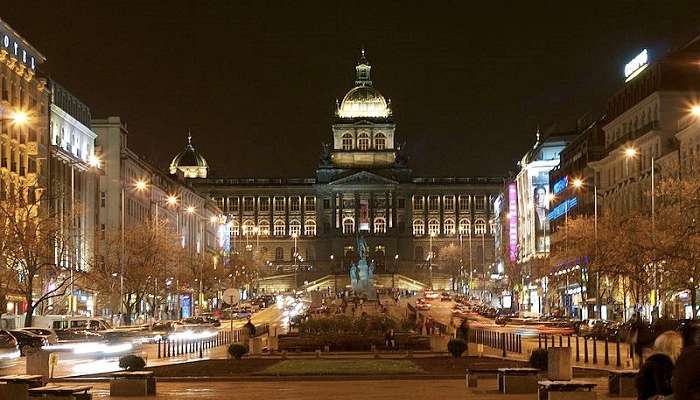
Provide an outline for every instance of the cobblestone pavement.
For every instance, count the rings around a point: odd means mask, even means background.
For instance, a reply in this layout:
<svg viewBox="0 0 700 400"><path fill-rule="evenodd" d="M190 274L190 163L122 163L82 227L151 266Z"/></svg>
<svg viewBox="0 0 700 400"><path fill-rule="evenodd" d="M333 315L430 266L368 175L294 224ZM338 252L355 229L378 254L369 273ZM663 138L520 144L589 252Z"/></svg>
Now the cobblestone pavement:
<svg viewBox="0 0 700 400"><path fill-rule="evenodd" d="M363 381L352 380L340 381L335 380L313 381L268 381L244 382L158 382L158 396L149 399L167 400L188 399L206 400L213 399L250 399L303 400L314 399L355 400L359 398L370 400L388 399L393 400L460 399L481 399L536 400L536 394L516 395L503 395L496 392L496 380L487 380L483 386L476 389L467 390L464 380L371 380ZM99 383L94 385L94 399L121 399L123 398L110 398L108 384ZM607 399L607 378L587 379L598 384L597 399Z"/></svg>

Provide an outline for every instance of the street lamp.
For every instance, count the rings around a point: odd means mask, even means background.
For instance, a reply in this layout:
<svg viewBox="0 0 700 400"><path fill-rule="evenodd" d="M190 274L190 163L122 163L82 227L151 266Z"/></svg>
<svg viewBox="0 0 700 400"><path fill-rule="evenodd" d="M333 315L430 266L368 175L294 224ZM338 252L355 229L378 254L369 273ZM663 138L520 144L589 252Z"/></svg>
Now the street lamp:
<svg viewBox="0 0 700 400"><path fill-rule="evenodd" d="M295 284L295 291L298 286L298 276L297 255L297 241L298 235L295 231L291 236L293 238L294 242L293 263L294 268Z"/></svg>
<svg viewBox="0 0 700 400"><path fill-rule="evenodd" d="M430 287L432 291L433 289L433 273L432 262L434 254L433 247L433 238L437 235L434 231L429 233L429 245L430 249L429 258L429 275Z"/></svg>

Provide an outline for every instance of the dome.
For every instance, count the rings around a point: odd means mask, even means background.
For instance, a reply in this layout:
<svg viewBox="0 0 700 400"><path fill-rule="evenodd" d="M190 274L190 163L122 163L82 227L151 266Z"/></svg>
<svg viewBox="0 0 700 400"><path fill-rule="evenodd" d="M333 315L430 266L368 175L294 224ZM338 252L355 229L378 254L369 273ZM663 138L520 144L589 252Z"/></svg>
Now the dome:
<svg viewBox="0 0 700 400"><path fill-rule="evenodd" d="M342 118L370 117L379 118L387 118L390 114L390 110L386 100L378 90L370 86L357 86L349 91L343 99L338 110L338 116Z"/></svg>
<svg viewBox="0 0 700 400"><path fill-rule="evenodd" d="M176 174L179 170L183 172L186 178L206 178L208 168L208 164L206 160L193 146L191 142L191 135L188 135L188 142L184 150L175 156L171 162L169 170L171 174Z"/></svg>

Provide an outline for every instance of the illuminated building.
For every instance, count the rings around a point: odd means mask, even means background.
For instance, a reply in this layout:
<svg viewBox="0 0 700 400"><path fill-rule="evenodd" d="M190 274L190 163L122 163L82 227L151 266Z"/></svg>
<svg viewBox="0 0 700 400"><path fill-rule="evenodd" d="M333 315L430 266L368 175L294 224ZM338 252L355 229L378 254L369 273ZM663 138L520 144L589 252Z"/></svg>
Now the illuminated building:
<svg viewBox="0 0 700 400"><path fill-rule="evenodd" d="M379 285L417 288L428 286L431 280L434 287L462 287L469 265L480 276L486 275L494 260L494 246L492 232L492 204L502 185L502 179L481 177L414 177L397 141L390 101L375 88L370 75L371 67L363 52L356 66L356 83L336 105L335 117L332 124L332 142L324 146L314 178L237 178L211 177L188 180L194 187L210 196L228 216L233 252L255 254L266 262L272 275L303 271L305 281L333 273L344 277L354 257L355 233L365 225L371 260L375 262ZM440 251L450 246L463 259L450 267ZM332 279L318 287L344 286L342 279ZM195 160L191 165L177 164L176 169L202 168L202 163ZM291 280L272 288L287 289L295 284ZM431 258L430 242L435 250Z"/></svg>

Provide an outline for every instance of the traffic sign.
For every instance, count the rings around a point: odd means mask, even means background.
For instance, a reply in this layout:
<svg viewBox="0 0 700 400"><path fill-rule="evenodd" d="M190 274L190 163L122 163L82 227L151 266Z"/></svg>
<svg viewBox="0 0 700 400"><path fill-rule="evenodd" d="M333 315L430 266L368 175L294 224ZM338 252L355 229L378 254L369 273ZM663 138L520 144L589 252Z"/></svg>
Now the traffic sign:
<svg viewBox="0 0 700 400"><path fill-rule="evenodd" d="M233 305L237 303L240 299L240 290L235 288L229 288L224 291L223 295L224 301L230 305Z"/></svg>

